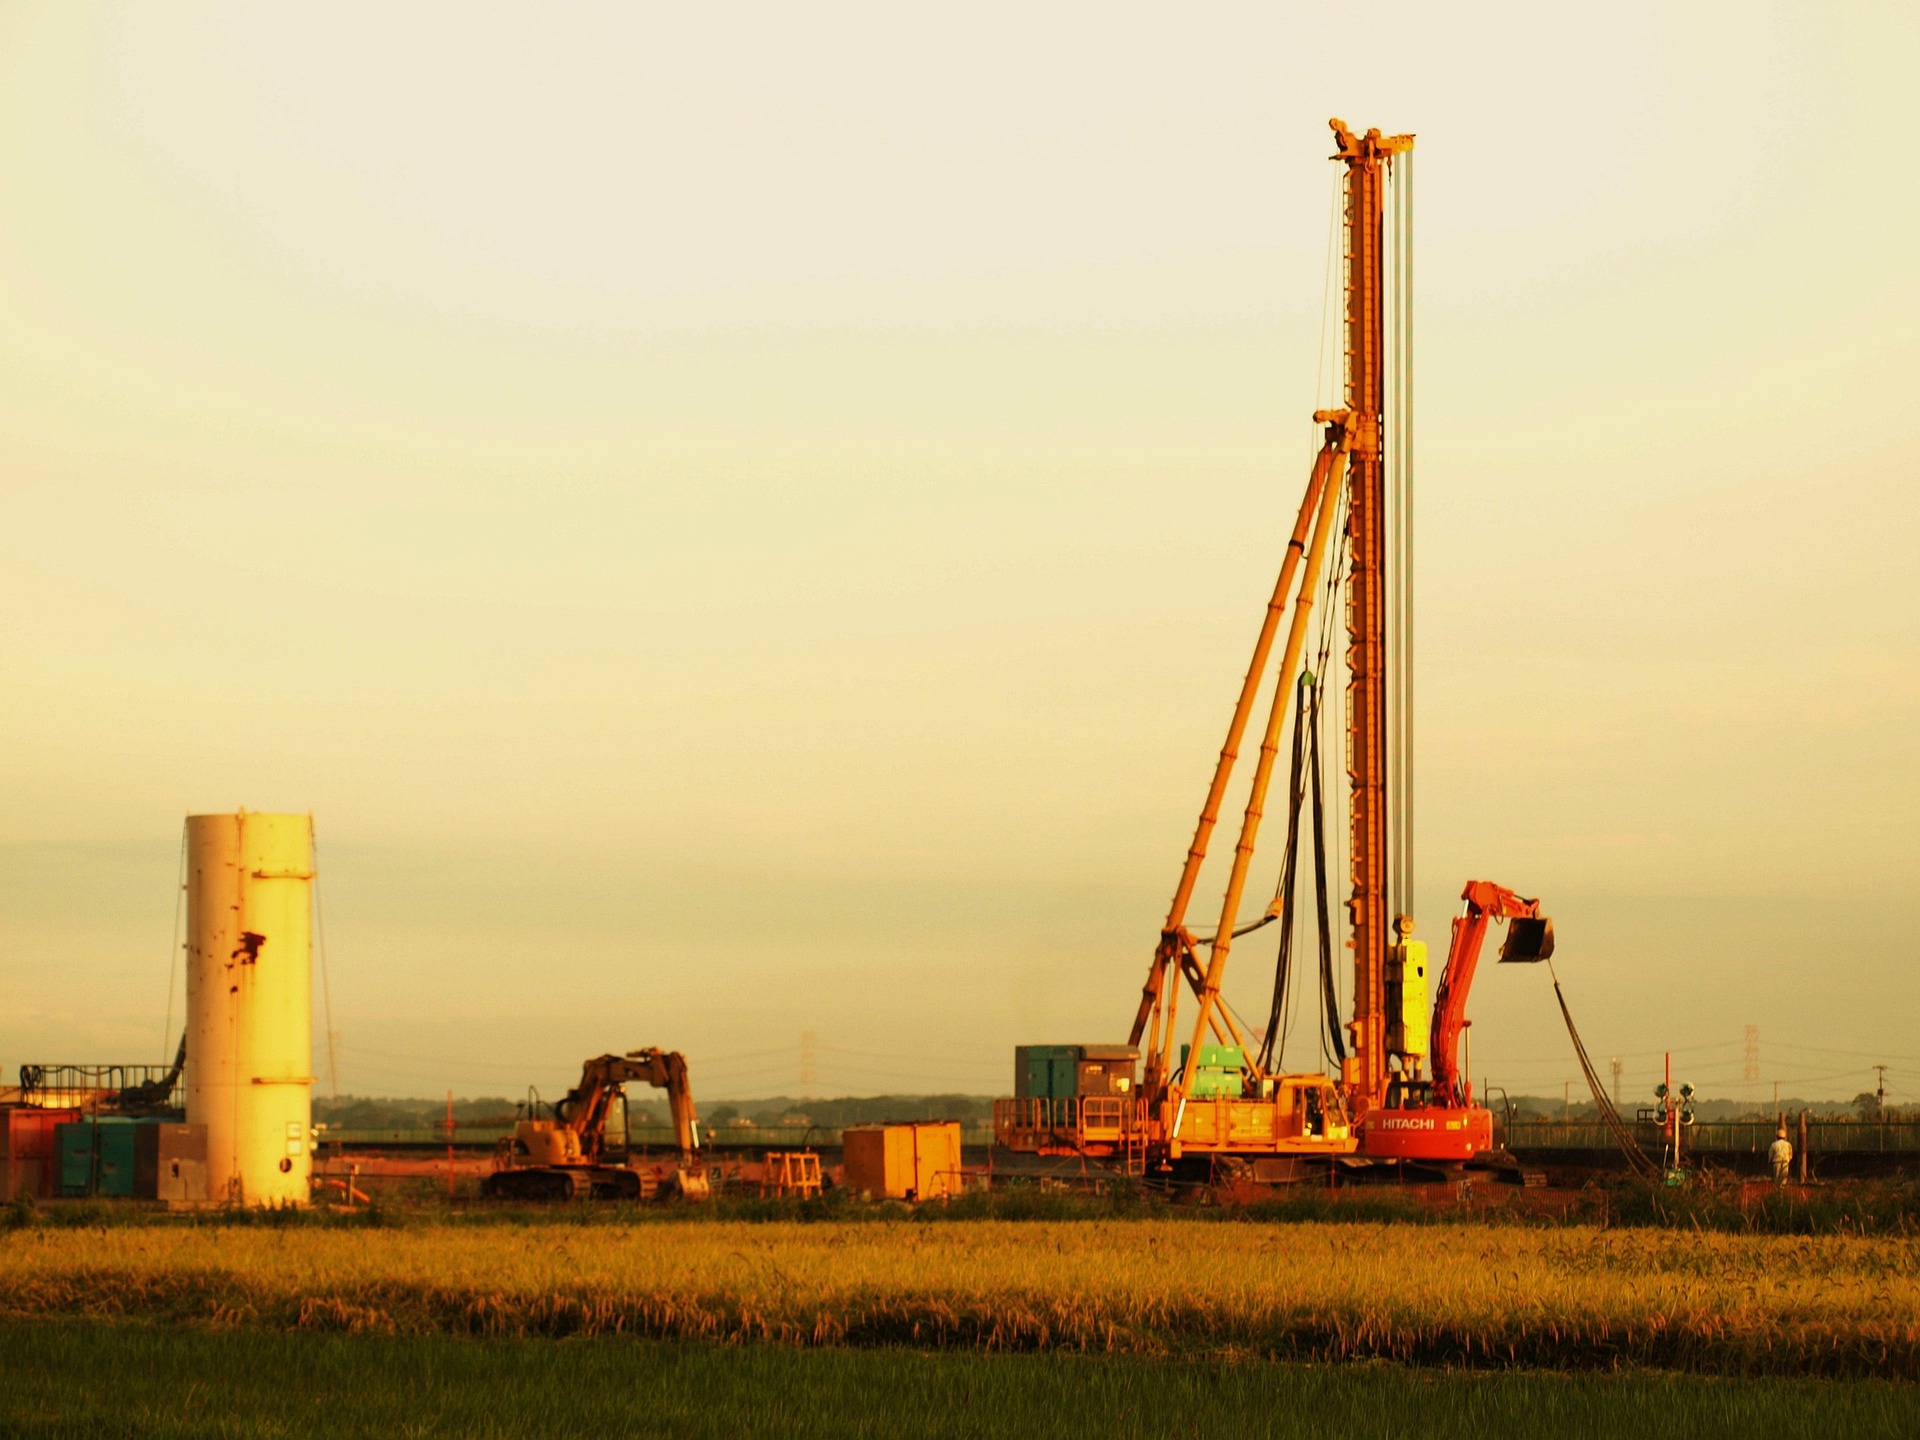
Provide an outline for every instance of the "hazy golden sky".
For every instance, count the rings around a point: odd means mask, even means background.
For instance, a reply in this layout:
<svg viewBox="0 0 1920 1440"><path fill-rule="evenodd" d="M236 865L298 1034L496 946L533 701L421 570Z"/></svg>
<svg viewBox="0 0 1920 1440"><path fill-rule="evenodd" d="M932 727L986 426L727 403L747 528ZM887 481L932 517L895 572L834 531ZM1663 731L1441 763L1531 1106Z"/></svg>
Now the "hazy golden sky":
<svg viewBox="0 0 1920 1440"><path fill-rule="evenodd" d="M0 1063L159 1055L180 817L235 805L316 813L341 1087L366 1094L554 1090L589 1052L655 1043L687 1049L704 1096L795 1090L800 1031L816 1031L822 1090L1004 1089L1013 1043L1123 1035L1305 474L1333 185L1326 118L1417 132L1421 921L1434 942L1469 874L1545 897L1588 1043L1641 1089L1669 1044L1707 1091L1737 1092L1746 1023L1789 1093L1853 1095L1882 1059L1900 1096L1920 1099L1920 986L1908 941L1920 853L1917 304L1914 7L1711 6L651 7L8 5L0 19ZM1544 973L1488 970L1477 990L1474 1069L1516 1089L1556 1090L1573 1071ZM1228 987L1242 1011L1263 1011L1272 947L1246 942Z"/></svg>

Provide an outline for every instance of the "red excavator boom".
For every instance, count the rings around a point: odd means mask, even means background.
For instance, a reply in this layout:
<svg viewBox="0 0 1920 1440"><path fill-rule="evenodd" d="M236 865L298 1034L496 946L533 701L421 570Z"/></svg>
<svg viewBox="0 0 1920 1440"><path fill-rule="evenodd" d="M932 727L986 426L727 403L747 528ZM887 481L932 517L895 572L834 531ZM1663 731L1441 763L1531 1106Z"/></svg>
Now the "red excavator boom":
<svg viewBox="0 0 1920 1440"><path fill-rule="evenodd" d="M1463 1074L1458 1063L1459 1042L1464 1028L1467 999L1490 922L1497 919L1512 922L1499 959L1507 963L1542 961L1553 952L1552 920L1540 915L1538 900L1524 898L1493 882L1469 881L1462 892L1463 912L1453 920L1450 948L1435 1002L1431 1042L1433 1103L1443 1106L1466 1106L1472 1103L1471 1078Z"/></svg>

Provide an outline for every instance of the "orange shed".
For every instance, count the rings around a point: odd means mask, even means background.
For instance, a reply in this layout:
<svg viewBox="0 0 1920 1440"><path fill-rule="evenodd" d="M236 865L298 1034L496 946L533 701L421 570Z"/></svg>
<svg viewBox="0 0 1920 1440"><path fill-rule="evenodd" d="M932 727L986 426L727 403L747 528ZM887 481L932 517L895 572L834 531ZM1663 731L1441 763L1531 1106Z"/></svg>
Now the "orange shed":
<svg viewBox="0 0 1920 1440"><path fill-rule="evenodd" d="M904 1124L865 1125L848 1128L843 1135L843 1159L845 1182L850 1189L877 1197L914 1201L947 1197L961 1192L961 1128L958 1121Z"/></svg>

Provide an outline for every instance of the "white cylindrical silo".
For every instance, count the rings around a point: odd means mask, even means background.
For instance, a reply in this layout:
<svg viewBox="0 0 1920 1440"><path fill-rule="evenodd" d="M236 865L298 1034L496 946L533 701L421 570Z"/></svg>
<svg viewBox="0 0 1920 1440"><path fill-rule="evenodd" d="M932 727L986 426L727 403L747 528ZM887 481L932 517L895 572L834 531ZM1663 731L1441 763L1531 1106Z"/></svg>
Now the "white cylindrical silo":
<svg viewBox="0 0 1920 1440"><path fill-rule="evenodd" d="M188 817L186 1122L206 1125L208 1198L249 1205L308 1203L310 1172L312 825L308 816L241 812Z"/></svg>

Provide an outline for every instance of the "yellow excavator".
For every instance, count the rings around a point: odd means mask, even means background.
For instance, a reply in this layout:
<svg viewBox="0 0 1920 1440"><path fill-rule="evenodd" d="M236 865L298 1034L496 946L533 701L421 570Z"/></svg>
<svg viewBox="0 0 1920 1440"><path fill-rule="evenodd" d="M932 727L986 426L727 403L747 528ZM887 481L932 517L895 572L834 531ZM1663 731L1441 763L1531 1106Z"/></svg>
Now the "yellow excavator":
<svg viewBox="0 0 1920 1440"><path fill-rule="evenodd" d="M700 1133L683 1055L651 1048L621 1054L606 1054L585 1061L579 1083L552 1106L552 1119L530 1118L519 1121L496 1155L494 1171L482 1182L481 1193L488 1198L532 1200L677 1198L687 1200L708 1200L711 1192L705 1169L699 1162ZM644 1171L628 1163L624 1138L616 1145L608 1141L608 1121L626 1082L643 1081L666 1092L679 1152L678 1163L663 1173Z"/></svg>

